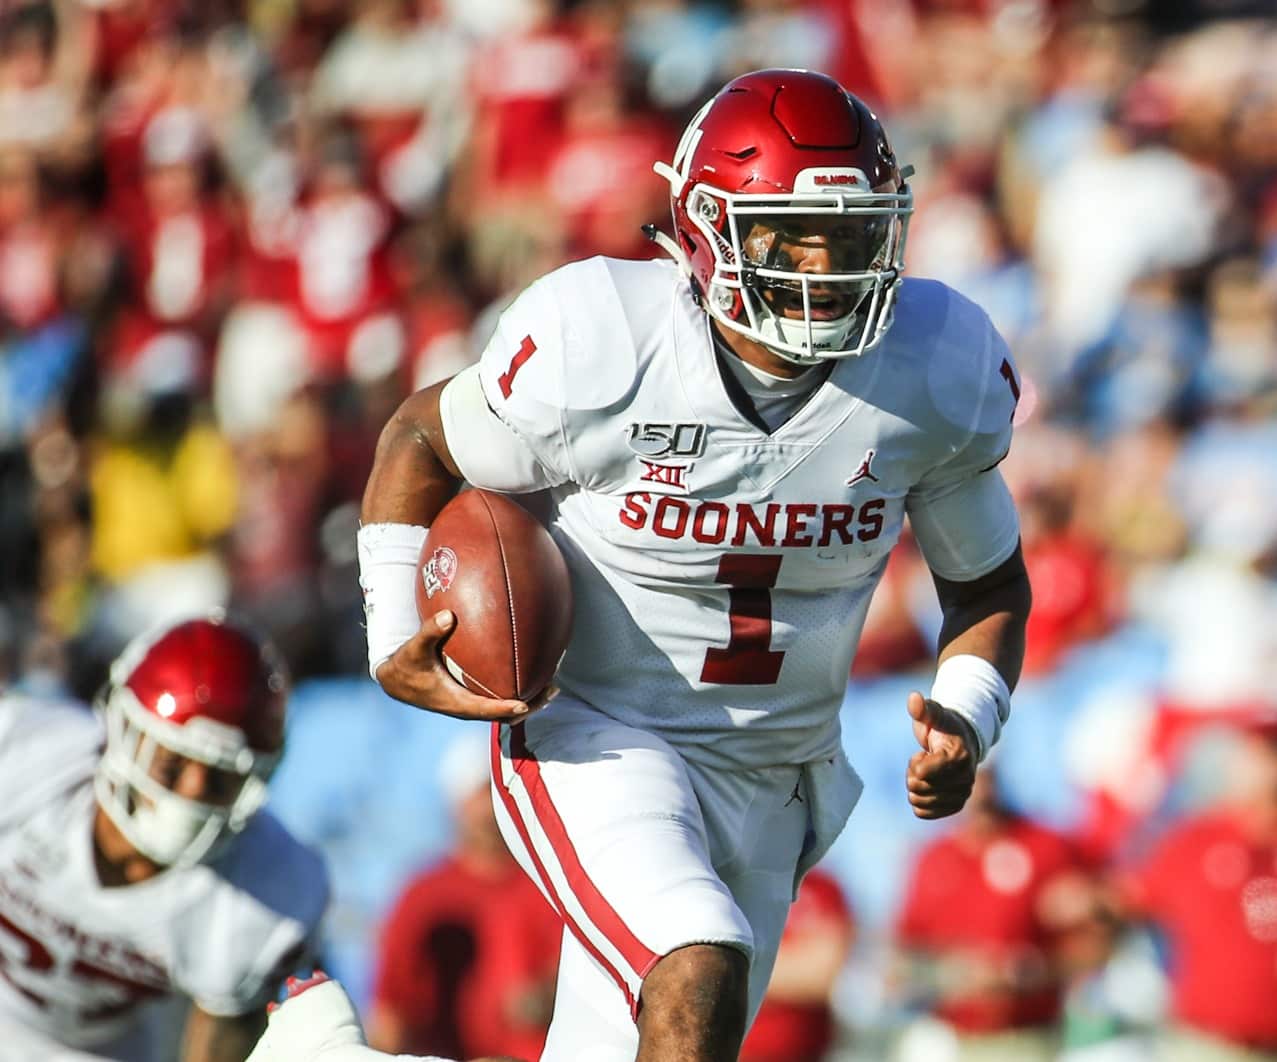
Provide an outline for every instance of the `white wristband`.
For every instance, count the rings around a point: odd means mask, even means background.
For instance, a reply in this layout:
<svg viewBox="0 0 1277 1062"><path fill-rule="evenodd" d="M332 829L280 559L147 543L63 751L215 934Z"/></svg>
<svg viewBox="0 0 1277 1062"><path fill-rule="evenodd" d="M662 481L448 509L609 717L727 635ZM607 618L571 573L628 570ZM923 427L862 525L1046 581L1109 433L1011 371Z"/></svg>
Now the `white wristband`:
<svg viewBox="0 0 1277 1062"><path fill-rule="evenodd" d="M970 724L976 735L979 746L978 761L983 761L999 737L1010 710L1010 691L999 671L986 659L970 654L960 654L946 659L939 665L931 690L930 699L958 714Z"/></svg>
<svg viewBox="0 0 1277 1062"><path fill-rule="evenodd" d="M375 680L378 667L420 629L415 595L416 568L429 529L418 525L391 523L362 525L357 532L357 549L363 598L370 673Z"/></svg>

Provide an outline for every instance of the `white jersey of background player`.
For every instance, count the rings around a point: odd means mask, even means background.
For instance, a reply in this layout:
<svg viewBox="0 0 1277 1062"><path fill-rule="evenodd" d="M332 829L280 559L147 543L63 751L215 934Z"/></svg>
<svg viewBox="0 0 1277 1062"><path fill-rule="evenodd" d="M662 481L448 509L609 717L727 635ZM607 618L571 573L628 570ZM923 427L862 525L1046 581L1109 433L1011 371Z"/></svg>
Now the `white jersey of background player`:
<svg viewBox="0 0 1277 1062"><path fill-rule="evenodd" d="M916 814L938 818L962 807L978 760L997 738L1020 666L1028 596L1014 508L996 466L1007 451L1019 382L1005 347L982 311L939 283L900 280L910 196L876 117L827 77L800 71L765 71L734 80L693 119L670 168L676 240L661 237L680 264L595 259L561 268L532 285L505 314L478 367L408 400L385 432L365 497L361 550L373 672L393 696L452 715L503 720L494 749L494 791L506 841L566 921L558 1000L545 1059L730 1059L762 995L795 883L836 837L859 787L843 753L837 713L869 599L908 514L946 609L940 667L930 700L913 694L908 705L923 750L910 763L906 785ZM449 471L490 490L550 490L550 526L571 570L578 617L557 681L563 692L545 711L469 697L442 673L435 651L452 618L428 616L418 633L403 571L452 488Z"/></svg>
<svg viewBox="0 0 1277 1062"><path fill-rule="evenodd" d="M284 679L256 639L220 619L184 622L132 646L116 664L99 716L82 705L35 700L13 694L0 698L0 1060L164 1059L147 1004L178 993L192 1000L184 1060L245 1059L265 1022L265 1005L308 950L327 901L327 875L320 860L259 806L282 743Z"/></svg>

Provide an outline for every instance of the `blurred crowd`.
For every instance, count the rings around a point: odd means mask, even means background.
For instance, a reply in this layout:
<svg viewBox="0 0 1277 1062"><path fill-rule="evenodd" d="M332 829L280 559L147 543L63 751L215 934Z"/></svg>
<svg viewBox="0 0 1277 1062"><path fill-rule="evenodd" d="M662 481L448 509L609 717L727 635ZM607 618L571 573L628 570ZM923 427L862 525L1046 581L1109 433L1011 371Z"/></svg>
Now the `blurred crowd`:
<svg viewBox="0 0 1277 1062"><path fill-rule="evenodd" d="M1021 507L1026 558L1035 589L1025 681L1049 683L1085 650L1138 628L1156 645L1153 678L1131 692L1056 706L1069 722L1052 754L1077 797L1067 818L1069 866L1087 873L1141 859L1238 773L1277 785L1261 768L1196 770L1201 745L1224 725L1238 749L1263 734L1277 701L1277 13L1260 0L9 0L0 4L0 677L27 688L92 693L110 659L135 632L174 615L229 604L275 636L300 680L333 681L366 669L354 550L357 506L380 427L403 396L475 360L503 305L529 280L561 262L590 255L655 256L639 226L668 223L668 197L650 164L670 157L681 124L724 79L755 67L796 66L828 71L880 111L901 161L914 164L917 211L906 250L910 273L942 279L986 307L1009 341L1024 377L1015 445L1003 468ZM927 569L905 541L876 596L853 677L862 684L927 668L938 624ZM1162 889L1087 888L1081 954L1099 950L1116 905L1175 906ZM1277 884L1252 903L1270 967L1277 963ZM898 926L925 943L925 901ZM1277 883L1277 853L1255 875Z"/></svg>

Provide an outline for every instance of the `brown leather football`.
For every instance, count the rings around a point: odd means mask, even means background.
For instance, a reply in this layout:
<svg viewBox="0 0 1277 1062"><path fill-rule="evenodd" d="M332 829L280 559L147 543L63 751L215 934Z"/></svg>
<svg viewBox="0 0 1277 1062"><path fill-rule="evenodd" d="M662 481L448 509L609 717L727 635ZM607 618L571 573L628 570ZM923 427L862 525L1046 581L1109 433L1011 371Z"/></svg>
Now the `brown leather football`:
<svg viewBox="0 0 1277 1062"><path fill-rule="evenodd" d="M452 675L475 693L498 698L532 699L549 684L565 651L572 627L573 599L567 565L549 533L522 506L502 495L473 488L460 493L441 510L431 527L418 563L416 593L418 612L423 617L447 608L456 614L456 628L440 648L443 661Z"/></svg>

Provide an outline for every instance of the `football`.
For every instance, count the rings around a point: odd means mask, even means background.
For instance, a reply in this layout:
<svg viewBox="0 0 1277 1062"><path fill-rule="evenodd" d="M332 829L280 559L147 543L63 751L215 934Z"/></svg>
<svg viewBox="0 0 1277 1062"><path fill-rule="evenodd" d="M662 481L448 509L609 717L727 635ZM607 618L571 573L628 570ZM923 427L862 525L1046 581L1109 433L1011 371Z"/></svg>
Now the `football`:
<svg viewBox="0 0 1277 1062"><path fill-rule="evenodd" d="M549 685L566 648L572 625L573 599L566 562L549 533L519 504L500 494L470 488L460 493L439 512L429 531L417 568L416 601L421 618L449 608L456 616L456 627L440 648L443 660L451 675L476 694L529 701Z"/></svg>

